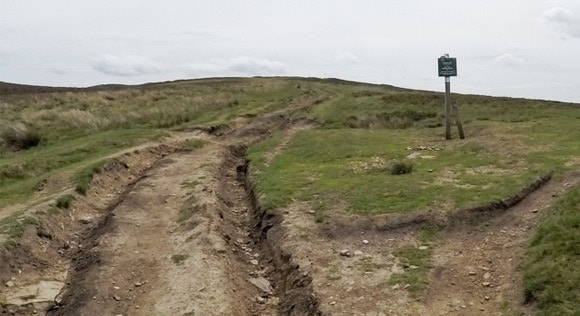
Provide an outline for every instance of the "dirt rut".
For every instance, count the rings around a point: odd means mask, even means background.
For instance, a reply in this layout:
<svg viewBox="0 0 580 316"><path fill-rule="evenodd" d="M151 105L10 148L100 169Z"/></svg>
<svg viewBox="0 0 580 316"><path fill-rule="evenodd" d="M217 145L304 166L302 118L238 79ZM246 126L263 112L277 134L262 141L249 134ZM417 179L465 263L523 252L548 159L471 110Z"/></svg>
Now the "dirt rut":
<svg viewBox="0 0 580 316"><path fill-rule="evenodd" d="M310 287L311 279L294 264L290 254L277 247L284 234L277 225L281 221L273 215L262 212L247 173L246 147L242 145L230 145L227 137L212 137L203 134L206 143L202 149L191 151L177 150L161 158L112 197L105 180L100 186L105 187L85 204L102 205L105 210L93 228L85 232L78 240L79 249L68 253L72 264L66 286L56 299L57 304L51 307L46 315L304 315L318 315L318 302Z"/></svg>

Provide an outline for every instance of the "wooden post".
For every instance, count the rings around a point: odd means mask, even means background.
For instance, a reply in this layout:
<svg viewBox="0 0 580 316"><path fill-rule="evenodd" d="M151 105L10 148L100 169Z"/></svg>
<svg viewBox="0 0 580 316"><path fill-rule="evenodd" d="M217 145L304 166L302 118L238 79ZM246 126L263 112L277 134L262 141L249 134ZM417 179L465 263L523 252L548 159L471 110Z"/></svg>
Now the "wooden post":
<svg viewBox="0 0 580 316"><path fill-rule="evenodd" d="M456 126L457 125L460 138L461 139L465 139L464 131L462 125L462 123L459 116L458 104L454 102L452 106L456 122Z"/></svg>
<svg viewBox="0 0 580 316"><path fill-rule="evenodd" d="M445 139L447 140L451 139L451 134L450 117L450 102L451 104L450 95L450 78L449 76L445 76Z"/></svg>

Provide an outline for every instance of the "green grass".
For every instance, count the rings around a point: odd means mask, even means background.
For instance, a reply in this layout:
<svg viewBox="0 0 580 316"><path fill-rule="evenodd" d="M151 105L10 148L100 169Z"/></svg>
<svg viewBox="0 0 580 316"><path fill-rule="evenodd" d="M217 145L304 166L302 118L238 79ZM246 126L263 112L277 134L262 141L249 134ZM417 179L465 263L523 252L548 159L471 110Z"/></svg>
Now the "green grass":
<svg viewBox="0 0 580 316"><path fill-rule="evenodd" d="M410 212L437 208L446 205L456 209L481 205L513 194L539 176L561 166L564 156L556 156L539 161L535 159L536 153L494 153L475 147L472 140L450 143L442 141L427 129L396 130L340 129L324 129L298 132L287 148L267 166L263 157L280 141L278 135L262 144L250 148L249 154L258 191L264 194L264 208L271 209L282 208L294 199L309 201L322 200L329 202L342 199L354 213L365 214ZM405 148L419 146L442 148L438 151L420 151L424 155L432 155L433 159L413 159L413 173L399 175L391 175L390 163L405 161L407 155L414 151ZM498 141L498 148L505 146ZM488 168L491 172L479 172ZM532 168L523 168L527 164Z"/></svg>
<svg viewBox="0 0 580 316"><path fill-rule="evenodd" d="M8 238L2 245L4 248L9 249L17 245L16 240L22 236L29 225L38 225L38 220L32 217L23 214L23 212L16 212L0 221L0 234L5 234Z"/></svg>
<svg viewBox="0 0 580 316"><path fill-rule="evenodd" d="M189 255L181 254L175 254L171 256L171 260L177 265L182 265L185 260L189 258Z"/></svg>
<svg viewBox="0 0 580 316"><path fill-rule="evenodd" d="M76 198L72 195L68 194L61 196L56 200L56 207L60 209L68 209L72 204L72 203L75 199Z"/></svg>
<svg viewBox="0 0 580 316"><path fill-rule="evenodd" d="M187 149L192 150L198 149L202 148L205 144L206 143L204 140L196 139L189 139L191 140L187 140L182 143L181 146Z"/></svg>
<svg viewBox="0 0 580 316"><path fill-rule="evenodd" d="M75 177L75 191L80 194L84 195L88 192L91 183L95 174L101 172L102 168L112 161L109 159L104 159L93 164L81 170L77 174Z"/></svg>
<svg viewBox="0 0 580 316"><path fill-rule="evenodd" d="M177 220L178 223L181 223L186 221L198 210L197 206L193 205L189 205L191 206L182 207L184 208L180 209Z"/></svg>
<svg viewBox="0 0 580 316"><path fill-rule="evenodd" d="M415 295L419 295L427 287L428 283L427 273L430 268L430 260L432 252L431 247L425 250L421 250L414 246L404 246L394 252L395 256L399 257L400 262L406 266L404 273L400 274L393 274L387 283L391 285L399 284L401 286L409 285L407 290Z"/></svg>
<svg viewBox="0 0 580 316"><path fill-rule="evenodd" d="M0 141L0 207L24 201L41 188L42 180L54 174L77 170L96 160L125 148L166 135L168 130L172 131L196 127L229 125L239 116L256 117L309 99L314 88L300 88L295 79L279 79L257 78L247 79L231 78L171 82L160 84L129 87L124 89L99 91L93 90L20 95L16 97L0 95L0 126L24 126L40 136L43 140L35 147L18 151L11 150L12 146L4 140ZM202 141L194 140L183 144L186 148L197 149L205 145ZM90 171L77 186L80 192L86 192ZM312 83L308 86L317 87L319 83Z"/></svg>
<svg viewBox="0 0 580 316"><path fill-rule="evenodd" d="M537 304L538 315L578 315L580 303L580 255L580 186L576 185L570 192L560 198L543 218L527 252L527 262L524 269L524 288L526 299Z"/></svg>

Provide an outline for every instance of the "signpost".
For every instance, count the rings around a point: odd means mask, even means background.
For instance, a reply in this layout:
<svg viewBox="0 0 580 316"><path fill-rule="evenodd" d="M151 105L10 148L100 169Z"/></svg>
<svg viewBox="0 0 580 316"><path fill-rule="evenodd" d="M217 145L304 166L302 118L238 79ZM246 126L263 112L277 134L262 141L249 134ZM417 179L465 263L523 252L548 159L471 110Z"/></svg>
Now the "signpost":
<svg viewBox="0 0 580 316"><path fill-rule="evenodd" d="M451 111L450 105L451 101L450 94L450 76L457 76L457 67L456 58L450 58L448 54L445 54L438 59L438 71L439 77L445 77L445 124L446 128L445 133L445 137L447 140L451 139L450 120L449 116Z"/></svg>

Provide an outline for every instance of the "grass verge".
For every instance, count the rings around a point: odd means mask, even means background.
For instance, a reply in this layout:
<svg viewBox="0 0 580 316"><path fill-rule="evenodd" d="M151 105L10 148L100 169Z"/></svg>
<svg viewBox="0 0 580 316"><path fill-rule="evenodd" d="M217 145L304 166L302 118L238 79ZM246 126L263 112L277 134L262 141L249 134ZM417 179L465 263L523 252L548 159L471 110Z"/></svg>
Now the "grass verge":
<svg viewBox="0 0 580 316"><path fill-rule="evenodd" d="M104 166L108 164L112 159L104 159L93 164L89 166L77 173L75 183L75 191L80 194L85 195L88 191L94 175L100 172Z"/></svg>
<svg viewBox="0 0 580 316"><path fill-rule="evenodd" d="M580 256L580 185L576 185L573 189L559 199L543 218L527 252L527 262L524 269L524 289L526 300L531 303L535 303L538 310L538 315L578 315L580 303Z"/></svg>

